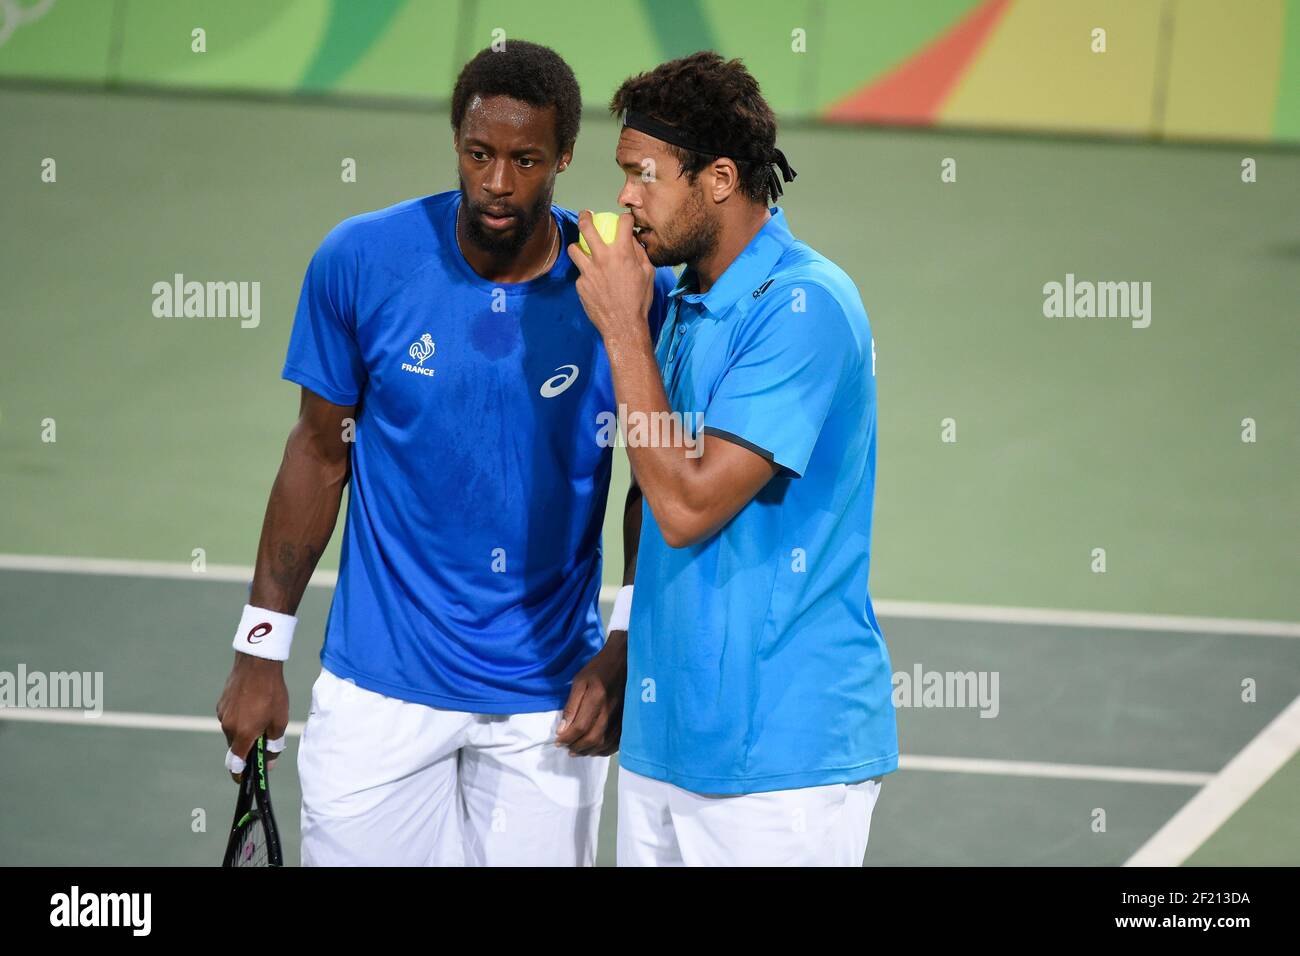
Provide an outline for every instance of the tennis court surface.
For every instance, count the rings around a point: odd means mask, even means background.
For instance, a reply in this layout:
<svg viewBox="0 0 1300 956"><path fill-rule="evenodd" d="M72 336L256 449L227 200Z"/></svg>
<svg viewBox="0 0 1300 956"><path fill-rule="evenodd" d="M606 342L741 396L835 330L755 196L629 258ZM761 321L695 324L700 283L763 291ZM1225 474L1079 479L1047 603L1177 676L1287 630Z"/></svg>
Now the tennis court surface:
<svg viewBox="0 0 1300 956"><path fill-rule="evenodd" d="M929 707L922 688L899 711L903 769L887 778L874 819L867 864L1300 864L1300 604L1295 546L1300 530L1300 427L1294 393L1300 341L1300 153L1260 147L1258 183L1241 183L1243 149L791 126L780 138L799 174L785 205L795 232L845 266L863 291L878 349L881 423L872 586L897 674L971 675L987 698ZM277 379L303 269L319 238L342 217L455 184L445 112L0 88L0 176L6 184L0 257L0 672L103 672L103 712L0 709L6 812L0 822L0 863L216 865L235 798L214 713L269 489L297 404L297 389ZM1152 325L1043 317L1043 285L1070 275L1152 282ZM261 321L155 319L150 288L175 275L261 282ZM589 116L556 200L567 207L611 208L617 188L613 123ZM304 718L337 559L337 535L303 604L296 653L287 670L294 719ZM294 744L272 780L288 860L298 859ZM617 503L606 523L607 586L620 575ZM613 787L602 825L600 863L613 863ZM358 182L340 182L340 158L357 158ZM940 184L943 158L958 159L958 182ZM40 163L57 157L58 184L41 183ZM139 778L157 801L145 814L135 803ZM620 460L611 502L621 503L627 466ZM1244 418L1257 423L1257 441L1242 442Z"/></svg>

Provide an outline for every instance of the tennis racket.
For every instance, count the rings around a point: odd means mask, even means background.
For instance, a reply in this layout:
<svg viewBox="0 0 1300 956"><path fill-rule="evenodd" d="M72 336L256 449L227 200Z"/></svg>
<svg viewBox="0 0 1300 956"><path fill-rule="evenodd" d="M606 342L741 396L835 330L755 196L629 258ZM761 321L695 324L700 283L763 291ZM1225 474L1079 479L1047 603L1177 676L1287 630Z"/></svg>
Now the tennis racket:
<svg viewBox="0 0 1300 956"><path fill-rule="evenodd" d="M266 739L264 735L259 738L248 756L243 774L232 827L222 867L279 867L283 865L282 850L270 799Z"/></svg>

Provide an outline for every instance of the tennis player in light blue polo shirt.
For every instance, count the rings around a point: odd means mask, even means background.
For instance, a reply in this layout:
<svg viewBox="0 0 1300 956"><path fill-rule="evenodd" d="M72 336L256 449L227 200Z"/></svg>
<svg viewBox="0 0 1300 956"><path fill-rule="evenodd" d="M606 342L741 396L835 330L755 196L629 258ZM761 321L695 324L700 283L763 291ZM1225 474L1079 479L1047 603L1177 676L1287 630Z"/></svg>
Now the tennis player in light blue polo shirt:
<svg viewBox="0 0 1300 956"><path fill-rule="evenodd" d="M609 353L616 395L628 422L628 455L646 502L632 603L619 784L618 862L625 865L861 865L881 776L897 769L898 751L889 656L869 598L868 577L876 444L875 358L867 316L852 280L836 265L793 236L782 209L769 207L794 174L775 144L775 122L753 79L739 62L701 52L626 81L611 105L624 121L615 158L628 175L618 202L629 210L613 245L603 246L585 213L578 222L595 253L569 248L581 271L578 292ZM686 263L657 342L652 344L644 316L652 301L654 266ZM681 441L636 441L638 417L658 422L669 412Z"/></svg>

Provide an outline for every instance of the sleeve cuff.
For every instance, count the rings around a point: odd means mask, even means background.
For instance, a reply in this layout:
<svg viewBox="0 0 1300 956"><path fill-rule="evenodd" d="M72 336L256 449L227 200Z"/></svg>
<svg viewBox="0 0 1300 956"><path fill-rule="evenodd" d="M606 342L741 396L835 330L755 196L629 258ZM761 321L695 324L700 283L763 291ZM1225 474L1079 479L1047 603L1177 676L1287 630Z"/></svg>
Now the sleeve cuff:
<svg viewBox="0 0 1300 956"><path fill-rule="evenodd" d="M357 404L360 398L359 394L352 394L341 391L325 383L320 379L293 366L287 365L283 369L281 378L307 388L321 397L334 404L345 406Z"/></svg>
<svg viewBox="0 0 1300 956"><path fill-rule="evenodd" d="M791 467L778 460L775 454L767 449L736 434L713 426L705 425L702 429L703 433L722 439L742 447L777 465L781 469L780 476L798 478L802 477L801 471Z"/></svg>

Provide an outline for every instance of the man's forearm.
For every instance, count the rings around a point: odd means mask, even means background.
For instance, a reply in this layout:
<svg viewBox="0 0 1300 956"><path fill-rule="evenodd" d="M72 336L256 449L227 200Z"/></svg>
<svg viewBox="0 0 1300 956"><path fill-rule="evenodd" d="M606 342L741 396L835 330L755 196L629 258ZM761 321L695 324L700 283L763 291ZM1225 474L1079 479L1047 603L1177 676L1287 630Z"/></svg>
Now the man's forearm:
<svg viewBox="0 0 1300 956"><path fill-rule="evenodd" d="M626 408L628 422L660 422L670 410L649 336L647 333L606 342L617 402ZM627 452L637 483L654 513L661 521L669 509L687 503L693 469L702 459L688 457L684 440L666 442L628 442Z"/></svg>
<svg viewBox="0 0 1300 956"><path fill-rule="evenodd" d="M688 547L717 532L780 471L773 454L722 438L711 440L672 412L655 357L646 318L654 300L654 269L643 248L633 241L629 222L622 222L615 242L589 257L573 244L568 253L581 274L575 285L589 319L602 336L611 367L616 399L629 427L627 449L632 468L664 542L671 547ZM589 244L600 241L589 212L581 213L578 224ZM634 440L637 432L660 427L666 422L672 433L665 442L659 435L646 442Z"/></svg>
<svg viewBox="0 0 1300 956"><path fill-rule="evenodd" d="M295 614L316 565L331 537L340 510L342 491L348 476L348 463L345 458L341 464L323 461L309 454L291 440L268 500L258 552L250 604L286 614Z"/></svg>
<svg viewBox="0 0 1300 956"><path fill-rule="evenodd" d="M665 421L673 432L667 440L655 435L649 442L629 440L627 450L634 474L661 534L670 547L687 547L718 531L773 478L779 468L770 458L738 443L711 438L703 433L686 434L694 426L671 412L647 333L605 337L617 401L625 408L630 433L640 425L652 429Z"/></svg>

